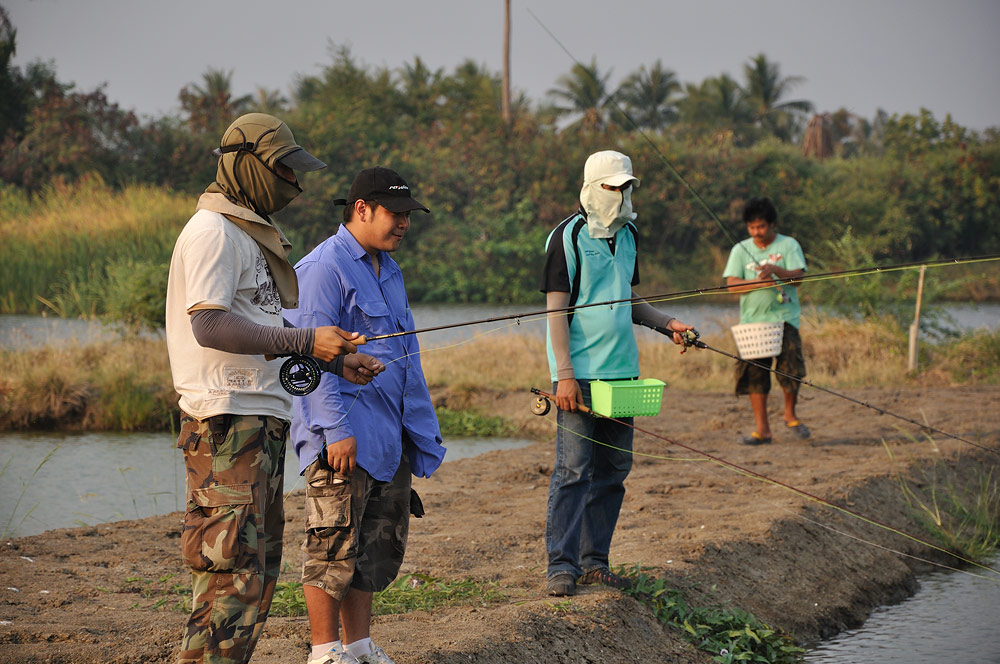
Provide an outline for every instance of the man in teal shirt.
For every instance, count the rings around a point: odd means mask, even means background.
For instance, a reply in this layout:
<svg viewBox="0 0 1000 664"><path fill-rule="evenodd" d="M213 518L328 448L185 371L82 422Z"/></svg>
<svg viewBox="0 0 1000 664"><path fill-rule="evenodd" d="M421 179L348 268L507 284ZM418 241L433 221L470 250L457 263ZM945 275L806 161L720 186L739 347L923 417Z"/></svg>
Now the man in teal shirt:
<svg viewBox="0 0 1000 664"><path fill-rule="evenodd" d="M744 207L743 216L750 238L736 244L731 251L724 274L730 292L740 292L740 323L776 322L784 324L781 352L773 362L784 394L784 417L787 428L802 440L810 436L809 429L797 418L795 410L800 382L787 376L804 377L806 373L799 332L801 309L796 287L789 284L775 286L765 282L775 279L778 283L803 276L806 269L804 254L796 239L776 233L777 212L772 202L766 197L750 198ZM773 442L767 411L767 398L771 386L770 371L745 361L738 361L736 368L736 394L749 394L756 425L755 431L749 436L740 435L739 442L748 445L759 445ZM771 364L770 357L753 361L759 364Z"/></svg>
<svg viewBox="0 0 1000 664"><path fill-rule="evenodd" d="M625 493L624 483L632 466L632 418L600 419L580 410L578 405L592 406L590 386L593 380L635 379L639 376L638 352L632 325L640 323L669 330L675 343L682 343L681 333L692 328L639 299L632 287L639 283L636 214L632 210L631 193L641 182L634 176L629 156L607 149L588 156L578 210L552 230L546 242L545 265L540 286L550 311L547 330L547 353L557 409L556 459L550 481L545 534L548 560L546 593L555 596L574 595L577 584L600 584L620 588L631 587L629 580L609 571L609 549ZM589 307L584 305L636 298L631 306Z"/></svg>

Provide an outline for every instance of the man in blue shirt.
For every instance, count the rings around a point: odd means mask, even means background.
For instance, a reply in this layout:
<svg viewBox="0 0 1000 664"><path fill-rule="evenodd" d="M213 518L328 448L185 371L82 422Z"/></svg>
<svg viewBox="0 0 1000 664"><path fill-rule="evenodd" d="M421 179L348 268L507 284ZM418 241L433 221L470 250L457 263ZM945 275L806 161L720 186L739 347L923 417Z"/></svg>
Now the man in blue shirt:
<svg viewBox="0 0 1000 664"><path fill-rule="evenodd" d="M628 587L628 580L609 571L609 548L625 492L624 483L632 465L632 418L613 420L593 417L578 410L578 403L591 407L590 385L593 380L633 379L639 376L638 352L632 324L641 323L671 331L674 343L682 343L681 332L693 329L641 300L627 306L579 308L566 315L567 307L639 297L631 288L639 283L635 221L630 192L639 186L629 156L608 149L591 155L586 161L579 210L557 226L547 238L545 266L540 290L545 293L549 317L547 331L547 352L557 408L556 460L550 482L545 536L548 558L547 593L554 596L573 595L578 583Z"/></svg>
<svg viewBox="0 0 1000 664"><path fill-rule="evenodd" d="M442 462L445 449L420 363L418 342L414 334L369 341L365 350L384 364L384 370L367 386L356 385L325 373L316 392L296 400L291 435L307 485L305 557L302 579L311 627L313 650L308 664L379 663L393 662L369 637L372 595L390 585L402 563L411 511L419 517L423 512L410 487L410 476L428 477ZM391 169L377 167L361 170L352 183L341 228L296 265L301 294L299 306L290 322L298 326L336 320L368 338L415 329L400 268L389 254L398 248L409 227L411 210L430 211L412 197L407 183ZM343 625L343 640L339 639L339 625Z"/></svg>

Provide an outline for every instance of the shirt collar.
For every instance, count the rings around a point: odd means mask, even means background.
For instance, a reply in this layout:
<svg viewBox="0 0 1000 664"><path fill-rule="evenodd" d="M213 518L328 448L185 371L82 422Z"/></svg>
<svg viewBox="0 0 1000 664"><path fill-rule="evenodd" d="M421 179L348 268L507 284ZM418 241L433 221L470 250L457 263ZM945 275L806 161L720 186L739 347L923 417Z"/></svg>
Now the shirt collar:
<svg viewBox="0 0 1000 664"><path fill-rule="evenodd" d="M353 235L344 224L341 224L336 234L337 238L346 248L355 261L361 261L367 258L370 264L370 260L368 254ZM378 251L378 257L380 268L380 280L386 275L399 269L390 255L384 251Z"/></svg>

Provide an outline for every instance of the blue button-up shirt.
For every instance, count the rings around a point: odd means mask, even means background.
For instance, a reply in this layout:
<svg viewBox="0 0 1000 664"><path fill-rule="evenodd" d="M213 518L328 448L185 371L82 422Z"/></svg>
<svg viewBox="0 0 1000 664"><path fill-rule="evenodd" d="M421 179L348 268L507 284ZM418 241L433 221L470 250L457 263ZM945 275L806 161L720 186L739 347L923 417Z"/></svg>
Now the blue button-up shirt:
<svg viewBox="0 0 1000 664"><path fill-rule="evenodd" d="M374 356L387 367L366 386L358 386L327 372L323 374L319 387L309 395L295 398L291 436L302 473L324 450L325 446L352 436L357 439L357 463L376 480L390 481L398 468L404 431L408 445L406 450L413 475L427 478L441 463L445 453L438 424L421 366L416 335L407 335L373 341L359 347L359 351ZM415 329L400 267L386 252L379 252L380 273L377 277L370 258L348 229L342 225L336 234L324 241L296 265L300 291L299 308L282 312L295 327L337 326L346 331L356 331L368 337Z"/></svg>

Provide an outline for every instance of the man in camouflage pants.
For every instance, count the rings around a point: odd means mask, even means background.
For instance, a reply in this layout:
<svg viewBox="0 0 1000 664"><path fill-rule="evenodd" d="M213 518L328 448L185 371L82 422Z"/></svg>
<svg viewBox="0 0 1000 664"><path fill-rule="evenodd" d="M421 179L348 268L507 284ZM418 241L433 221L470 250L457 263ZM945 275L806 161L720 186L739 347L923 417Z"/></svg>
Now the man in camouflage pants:
<svg viewBox="0 0 1000 664"><path fill-rule="evenodd" d="M188 510L181 535L182 559L193 570L193 609L184 633L180 662L247 662L266 619L280 567L283 530L283 471L288 422L277 417L220 414L201 421L183 414L179 444L183 450L187 472Z"/></svg>
<svg viewBox="0 0 1000 664"><path fill-rule="evenodd" d="M186 663L243 664L250 659L268 613L280 565L283 528L283 465L292 407L291 398L279 384L279 362L269 362L265 356L295 353L314 356L328 370L337 370L350 380L363 383L373 376L378 363L368 356L351 355L330 366L329 361L356 351L357 336L331 326L297 329L285 325L281 309L298 306L297 278L286 257L290 246L269 218L301 192L294 171L312 171L326 166L295 143L292 133L281 119L255 112L238 118L226 131L221 144L216 179L198 201L197 210L179 236L171 259L166 306L166 336L174 386L180 397L181 431L177 444L185 452L187 504L182 533L182 557L193 573L193 608L184 632L178 662Z"/></svg>

